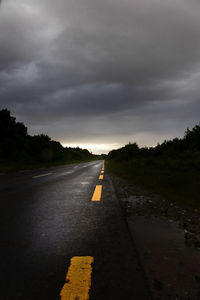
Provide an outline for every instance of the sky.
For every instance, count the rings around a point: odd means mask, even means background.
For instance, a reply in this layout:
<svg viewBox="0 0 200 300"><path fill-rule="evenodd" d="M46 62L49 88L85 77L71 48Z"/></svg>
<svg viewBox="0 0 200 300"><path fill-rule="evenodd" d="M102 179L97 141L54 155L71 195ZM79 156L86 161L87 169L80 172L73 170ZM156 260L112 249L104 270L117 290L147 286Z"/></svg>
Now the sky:
<svg viewBox="0 0 200 300"><path fill-rule="evenodd" d="M47 134L53 139L59 141L65 146L79 146L88 149L94 153L106 153L112 149L118 148L129 142L136 142L141 146L153 146L165 139L183 136L187 127L191 128L199 123L200 101L199 87L200 83L200 0L61 0L2 0L0 6L0 109L5 108L9 109L12 115L27 126L30 134Z"/></svg>

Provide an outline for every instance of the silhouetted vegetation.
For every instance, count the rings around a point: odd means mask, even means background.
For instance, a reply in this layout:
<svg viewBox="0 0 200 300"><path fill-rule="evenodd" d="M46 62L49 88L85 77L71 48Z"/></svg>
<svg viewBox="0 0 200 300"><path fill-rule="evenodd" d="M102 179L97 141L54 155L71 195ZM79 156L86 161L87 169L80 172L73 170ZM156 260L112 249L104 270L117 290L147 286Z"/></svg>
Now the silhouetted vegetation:
<svg viewBox="0 0 200 300"><path fill-rule="evenodd" d="M0 169L2 170L17 169L31 166L31 167L43 165L50 165L66 163L80 161L87 161L96 159L100 159L100 156L94 155L85 149L75 148L64 148L59 142L51 140L49 136L43 134L39 135L32 136L28 134L27 127L22 123L16 122L16 118L10 115L10 111L6 109L0 110Z"/></svg>
<svg viewBox="0 0 200 300"><path fill-rule="evenodd" d="M136 184L138 184L148 189L161 194L170 199L195 207L200 207L200 196L199 198L200 185L200 125L196 125L192 130L187 129L183 138L176 138L159 144L155 147L145 148L139 148L136 143L131 144L131 143L119 149L111 151L108 155L107 168L112 172Z"/></svg>

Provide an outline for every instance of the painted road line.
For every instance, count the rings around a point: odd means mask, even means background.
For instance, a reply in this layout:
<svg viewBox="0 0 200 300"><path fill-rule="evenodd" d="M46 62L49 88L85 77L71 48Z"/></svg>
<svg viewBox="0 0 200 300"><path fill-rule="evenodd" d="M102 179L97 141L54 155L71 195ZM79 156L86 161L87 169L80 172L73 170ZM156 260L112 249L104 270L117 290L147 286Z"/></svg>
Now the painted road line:
<svg viewBox="0 0 200 300"><path fill-rule="evenodd" d="M100 201L101 199L102 189L102 185L96 185L96 186L92 199L92 201Z"/></svg>
<svg viewBox="0 0 200 300"><path fill-rule="evenodd" d="M91 285L91 280L92 268L91 264L94 262L94 258L90 256L85 256L81 257L73 257L70 262L70 266L68 270L66 278L66 282L63 287L60 293L61 299L62 300L89 300L89 292Z"/></svg>
<svg viewBox="0 0 200 300"><path fill-rule="evenodd" d="M101 181L103 179L103 175L100 175L99 178Z"/></svg>
<svg viewBox="0 0 200 300"><path fill-rule="evenodd" d="M36 178L47 176L53 174L51 173L45 173L47 174L43 174L31 177L35 179Z"/></svg>

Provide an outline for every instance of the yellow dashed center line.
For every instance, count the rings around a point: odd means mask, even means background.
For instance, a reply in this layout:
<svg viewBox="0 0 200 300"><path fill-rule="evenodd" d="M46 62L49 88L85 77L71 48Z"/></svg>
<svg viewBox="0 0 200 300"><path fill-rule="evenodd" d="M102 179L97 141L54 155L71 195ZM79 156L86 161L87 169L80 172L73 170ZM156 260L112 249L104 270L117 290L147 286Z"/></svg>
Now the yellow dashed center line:
<svg viewBox="0 0 200 300"><path fill-rule="evenodd" d="M92 201L100 201L101 199L102 189L102 185L96 185L96 186L92 199Z"/></svg>
<svg viewBox="0 0 200 300"><path fill-rule="evenodd" d="M70 262L70 266L67 273L66 278L66 282L63 287L60 293L61 299L62 300L89 300L89 292L91 285L91 280L92 268L91 264L94 262L94 258L90 256L87 256L83 257L73 257Z"/></svg>
<svg viewBox="0 0 200 300"><path fill-rule="evenodd" d="M101 181L103 179L104 175L100 175L99 178Z"/></svg>

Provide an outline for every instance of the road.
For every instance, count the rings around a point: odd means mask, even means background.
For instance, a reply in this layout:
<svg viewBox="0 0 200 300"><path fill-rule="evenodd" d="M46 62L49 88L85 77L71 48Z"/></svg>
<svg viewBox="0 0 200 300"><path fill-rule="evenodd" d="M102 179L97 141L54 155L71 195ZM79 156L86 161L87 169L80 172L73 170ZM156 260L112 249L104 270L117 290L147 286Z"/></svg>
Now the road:
<svg viewBox="0 0 200 300"><path fill-rule="evenodd" d="M1 260L0 264L1 272L1 279L0 300L7 300L55 300L59 299L82 300L87 300L80 296L69 297L59 296L63 288L67 284L66 277L70 270L70 260L75 257L88 258L93 260L88 263L91 273L89 279L91 287L89 293L89 300L117 300L150 299L145 279L134 244L131 238L110 178L106 171L101 173L103 161L96 161L87 163L68 165L57 167L4 175L0 175L0 228ZM97 185L102 187L102 192L98 190L95 197L94 192ZM99 196L101 199L92 199Z"/></svg>

